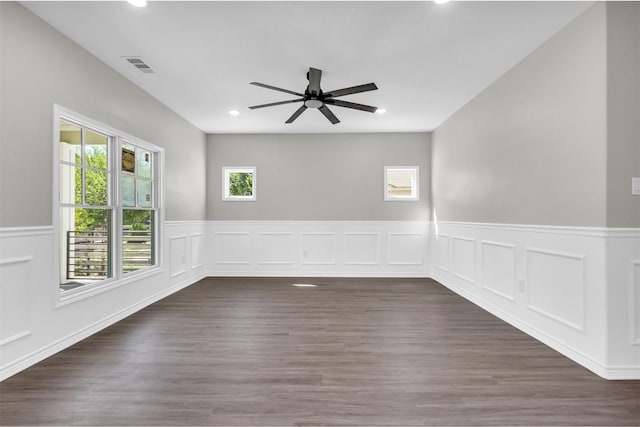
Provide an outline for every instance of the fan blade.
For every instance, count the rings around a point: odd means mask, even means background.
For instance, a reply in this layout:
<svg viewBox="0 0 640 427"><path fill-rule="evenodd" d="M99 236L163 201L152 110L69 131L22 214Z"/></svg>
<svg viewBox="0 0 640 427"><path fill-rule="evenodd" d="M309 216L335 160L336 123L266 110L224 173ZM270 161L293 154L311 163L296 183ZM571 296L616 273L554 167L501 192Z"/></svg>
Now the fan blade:
<svg viewBox="0 0 640 427"><path fill-rule="evenodd" d="M313 95L318 96L321 90L320 88L320 84L322 72L320 69L310 68L308 73L309 87L309 92Z"/></svg>
<svg viewBox="0 0 640 427"><path fill-rule="evenodd" d="M304 97L304 94L303 94L285 89L280 88L273 86L268 85L261 83L255 82L251 82L250 84L261 87L274 90L291 94L299 96Z"/></svg>
<svg viewBox="0 0 640 427"><path fill-rule="evenodd" d="M320 110L325 117L334 125L340 122L340 121L331 111L325 104L317 109Z"/></svg>
<svg viewBox="0 0 640 427"><path fill-rule="evenodd" d="M285 123L289 124L296 120L307 108L305 105L302 105L299 109L294 112L293 114Z"/></svg>
<svg viewBox="0 0 640 427"><path fill-rule="evenodd" d="M279 105L304 101L304 98L299 98L301 99L290 100L277 102L259 105L249 107L250 109L254 109L268 107Z"/></svg>
<svg viewBox="0 0 640 427"><path fill-rule="evenodd" d="M365 84L347 88L332 91L324 93L323 96L325 98L338 97L358 93L369 91L376 90L378 89L374 82L373 83Z"/></svg>
<svg viewBox="0 0 640 427"><path fill-rule="evenodd" d="M341 100L331 99L326 99L323 101L327 104L346 108L355 109L373 113L377 111L377 107L370 106Z"/></svg>

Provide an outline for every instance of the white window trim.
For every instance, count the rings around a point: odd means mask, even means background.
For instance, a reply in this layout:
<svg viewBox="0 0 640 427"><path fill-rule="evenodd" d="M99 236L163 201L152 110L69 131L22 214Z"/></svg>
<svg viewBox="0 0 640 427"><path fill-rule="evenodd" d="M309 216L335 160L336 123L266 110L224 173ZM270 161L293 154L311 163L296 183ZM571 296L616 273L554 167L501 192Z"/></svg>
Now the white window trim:
<svg viewBox="0 0 640 427"><path fill-rule="evenodd" d="M384 183L383 192L385 201L419 201L419 166L384 166ZM411 195L407 196L395 196L389 195L387 190L388 184L388 178L387 180L388 172L392 170L398 170L411 172L413 174L412 179L412 191Z"/></svg>
<svg viewBox="0 0 640 427"><path fill-rule="evenodd" d="M52 287L54 291L54 307L59 307L108 291L149 276L155 275L164 271L164 243L163 234L165 217L164 194L164 149L127 133L96 121L59 105L53 104L53 139L52 143L53 157L52 202L52 215L54 235L54 243L53 254L55 262L54 283ZM117 232L114 237L114 263L117 267L114 272L113 277L60 293L60 244L61 240L60 231L60 192L59 188L60 172L59 146L60 120L64 120L79 124L113 137L115 141L109 151L109 160L113 166L113 171L111 175L111 183L113 190L110 205L116 212L115 217L116 225L121 221L120 213L117 207L120 203L120 182L119 177L121 165L120 147L125 142L131 143L155 153L156 170L154 194L157 202L157 221L155 233L155 265L142 269L138 272L122 273L120 267L122 237Z"/></svg>
<svg viewBox="0 0 640 427"><path fill-rule="evenodd" d="M257 168L253 166L233 167L226 167L222 167L222 201L256 201L257 197ZM252 196L231 196L229 193L229 174L234 172L245 173L251 173L253 174Z"/></svg>

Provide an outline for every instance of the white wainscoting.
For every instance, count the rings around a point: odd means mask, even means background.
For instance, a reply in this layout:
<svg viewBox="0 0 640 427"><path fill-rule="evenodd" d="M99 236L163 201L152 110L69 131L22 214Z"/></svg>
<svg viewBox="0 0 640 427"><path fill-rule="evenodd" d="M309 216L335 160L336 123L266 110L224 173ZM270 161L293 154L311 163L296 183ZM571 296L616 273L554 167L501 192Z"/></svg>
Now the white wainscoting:
<svg viewBox="0 0 640 427"><path fill-rule="evenodd" d="M208 230L205 222L166 222L164 229L159 231L164 245L157 250L163 259L161 268L154 270L152 274L132 275L111 287L107 286L94 293L89 292L82 298L59 305L58 259L54 259L54 227L0 228L0 380L7 378L157 301L201 279L205 274L205 238Z"/></svg>
<svg viewBox="0 0 640 427"><path fill-rule="evenodd" d="M151 276L137 277L121 285L64 305L56 305L58 284L52 227L4 228L0 232L0 381L18 372L205 276L273 276L432 277L454 291L604 377L614 379L640 379L640 230L533 226L439 222L430 235L428 222L261 222L176 221L166 222L161 234L164 245L158 250L163 259L162 268Z"/></svg>
<svg viewBox="0 0 640 427"><path fill-rule="evenodd" d="M614 379L621 378L640 379L640 348L636 331L640 330L638 268L636 263L640 256L640 231L636 229L615 229L439 222L432 226L430 243L432 260L431 276L454 291L604 377Z"/></svg>
<svg viewBox="0 0 640 427"><path fill-rule="evenodd" d="M629 231L612 229L608 234L607 242L607 276L608 292L607 296L608 312L608 363L616 368L610 377L623 379L640 378L640 333L640 231Z"/></svg>
<svg viewBox="0 0 640 427"><path fill-rule="evenodd" d="M630 303L630 322L632 323L631 338L631 343L635 345L640 345L640 260L632 260L630 268L630 296L631 294Z"/></svg>
<svg viewBox="0 0 640 427"><path fill-rule="evenodd" d="M410 221L373 221L369 222L329 221L210 221L209 225L210 247L207 269L210 276L285 276L291 277L334 276L363 277L428 277L428 222Z"/></svg>

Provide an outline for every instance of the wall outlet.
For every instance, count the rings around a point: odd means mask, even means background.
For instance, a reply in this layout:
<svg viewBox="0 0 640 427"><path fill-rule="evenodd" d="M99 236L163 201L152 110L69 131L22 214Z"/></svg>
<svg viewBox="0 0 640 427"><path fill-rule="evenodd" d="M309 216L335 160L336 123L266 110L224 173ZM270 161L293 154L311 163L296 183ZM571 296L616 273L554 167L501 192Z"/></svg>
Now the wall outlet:
<svg viewBox="0 0 640 427"><path fill-rule="evenodd" d="M632 177L632 195L640 195L640 177Z"/></svg>
<svg viewBox="0 0 640 427"><path fill-rule="evenodd" d="M308 251L303 251L303 258L307 258L308 256Z"/></svg>
<svg viewBox="0 0 640 427"><path fill-rule="evenodd" d="M524 279L520 279L519 281L518 279L518 283L519 291L521 292L525 292L525 289L526 283Z"/></svg>

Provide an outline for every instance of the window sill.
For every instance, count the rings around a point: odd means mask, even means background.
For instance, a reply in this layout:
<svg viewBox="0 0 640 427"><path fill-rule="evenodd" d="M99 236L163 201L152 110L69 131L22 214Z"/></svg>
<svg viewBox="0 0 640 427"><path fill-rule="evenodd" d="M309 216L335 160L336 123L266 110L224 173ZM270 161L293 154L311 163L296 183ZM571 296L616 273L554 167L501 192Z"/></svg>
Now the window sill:
<svg viewBox="0 0 640 427"><path fill-rule="evenodd" d="M164 272L164 269L160 266L152 267L140 272L130 273L118 279L109 279L99 283L87 285L74 289L63 292L58 291L58 295L56 301L55 308L59 308L118 288L125 285L147 278L155 276Z"/></svg>

